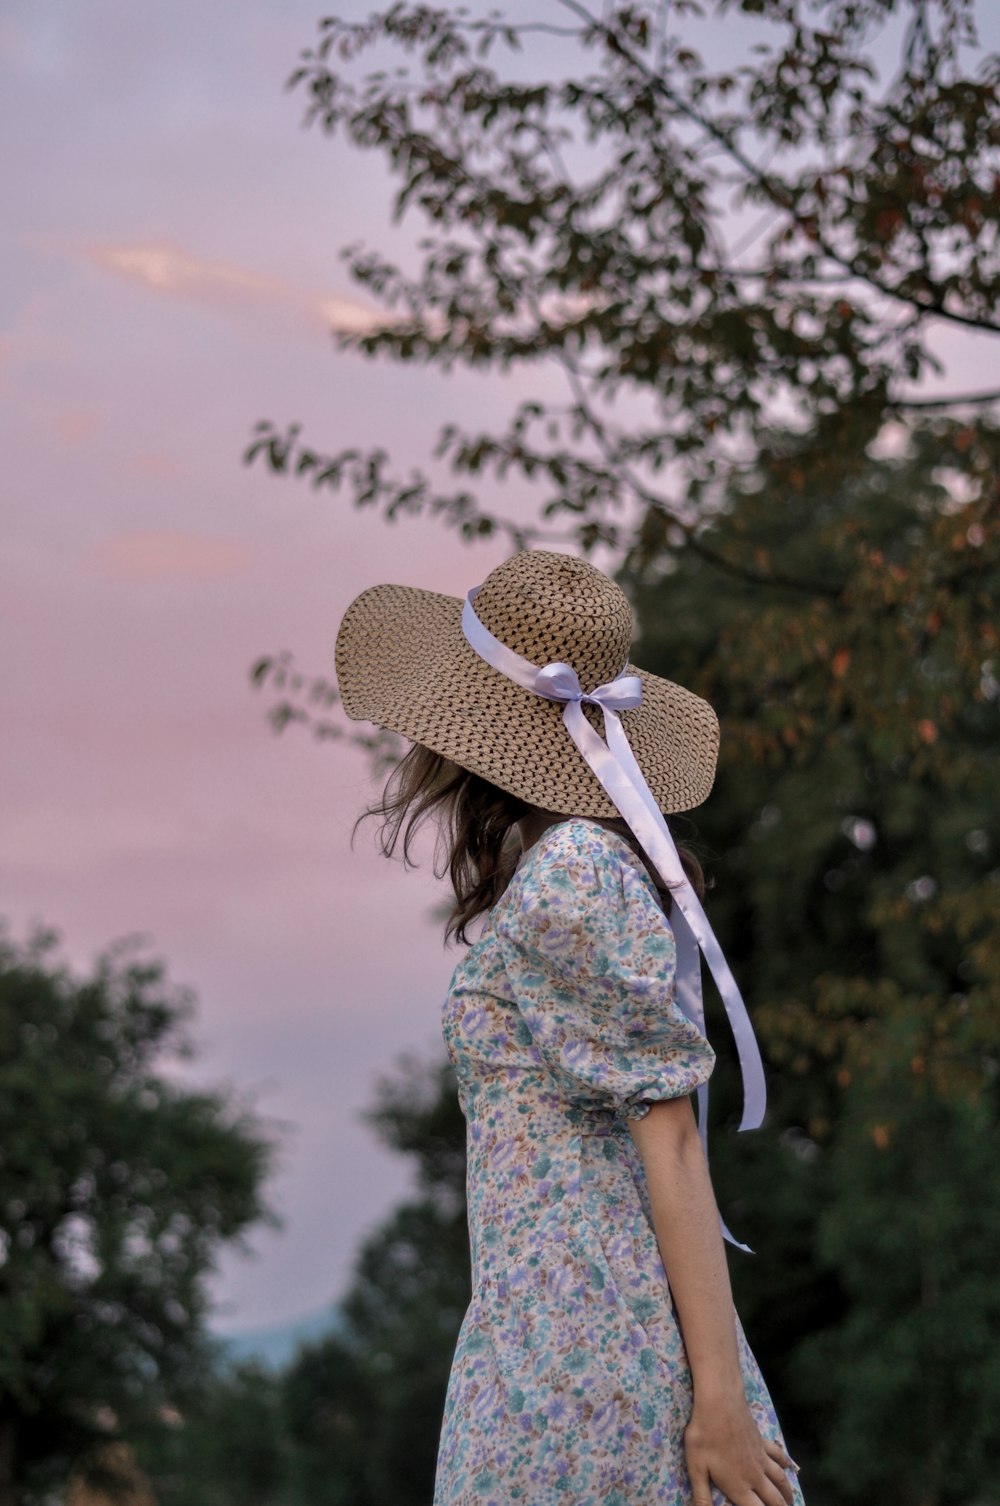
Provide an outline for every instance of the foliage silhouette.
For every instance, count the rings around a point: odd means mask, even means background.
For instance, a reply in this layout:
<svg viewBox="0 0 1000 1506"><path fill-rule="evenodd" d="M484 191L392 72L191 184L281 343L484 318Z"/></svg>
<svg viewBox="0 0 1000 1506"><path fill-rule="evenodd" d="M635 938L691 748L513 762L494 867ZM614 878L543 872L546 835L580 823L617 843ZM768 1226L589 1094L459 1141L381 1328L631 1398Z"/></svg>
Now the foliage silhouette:
<svg viewBox="0 0 1000 1506"><path fill-rule="evenodd" d="M169 1065L191 1053L185 1029L193 997L168 983L162 963L139 956L133 942L121 942L104 953L90 976L77 977L55 959L56 934L38 929L23 946L0 934L0 1364L0 1502L7 1506L40 1500L92 1451L98 1471L112 1440L131 1437L194 1399L207 1359L207 1281L220 1249L268 1214L260 1192L272 1155L272 1131L231 1093L197 1090L178 1081Z"/></svg>

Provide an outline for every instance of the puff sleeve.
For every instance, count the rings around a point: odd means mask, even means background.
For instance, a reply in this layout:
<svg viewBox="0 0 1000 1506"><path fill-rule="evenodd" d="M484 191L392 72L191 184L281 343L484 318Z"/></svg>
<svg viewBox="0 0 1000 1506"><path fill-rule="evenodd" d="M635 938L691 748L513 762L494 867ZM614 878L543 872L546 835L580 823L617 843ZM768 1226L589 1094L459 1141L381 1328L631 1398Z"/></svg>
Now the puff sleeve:
<svg viewBox="0 0 1000 1506"><path fill-rule="evenodd" d="M497 932L511 996L531 1037L533 1056L553 1074L563 1092L580 1107L613 1111L630 1118L641 1117L654 1101L687 1095L710 1076L715 1060L712 1047L674 1002L675 945L669 922L659 905L643 865L621 837L594 823L574 819L547 832L527 857L497 920Z"/></svg>

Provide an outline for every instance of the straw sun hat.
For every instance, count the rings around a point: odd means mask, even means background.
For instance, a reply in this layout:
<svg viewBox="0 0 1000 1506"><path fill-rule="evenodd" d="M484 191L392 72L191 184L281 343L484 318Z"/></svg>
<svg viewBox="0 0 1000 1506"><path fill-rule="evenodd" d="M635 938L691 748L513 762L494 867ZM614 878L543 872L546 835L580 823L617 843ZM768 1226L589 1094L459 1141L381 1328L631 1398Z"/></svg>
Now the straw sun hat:
<svg viewBox="0 0 1000 1506"><path fill-rule="evenodd" d="M564 729L561 705L521 687L479 656L462 632L463 600L426 590L382 584L360 594L347 609L336 642L336 667L342 703L349 718L369 721L423 745L533 805L554 813L590 817L617 817L618 811ZM489 573L475 597L475 614L498 641L540 667L557 661L571 665L585 693L628 671L642 681L642 705L621 712L621 724L656 803L665 814L693 809L707 797L713 782L719 737L717 718L706 701L670 681L627 665L633 622L631 607L621 588L590 564L572 556L534 550L513 556ZM584 716L600 732L603 718L597 706L584 704Z"/></svg>

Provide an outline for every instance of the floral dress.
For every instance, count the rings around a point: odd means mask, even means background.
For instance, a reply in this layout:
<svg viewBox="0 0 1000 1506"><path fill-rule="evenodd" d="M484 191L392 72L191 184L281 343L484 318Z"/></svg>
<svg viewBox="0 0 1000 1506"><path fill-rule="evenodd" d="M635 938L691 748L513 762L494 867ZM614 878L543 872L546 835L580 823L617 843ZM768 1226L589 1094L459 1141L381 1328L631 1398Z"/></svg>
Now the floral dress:
<svg viewBox="0 0 1000 1506"><path fill-rule="evenodd" d="M460 1332L445 1407L434 1502L445 1506L691 1506L682 1442L692 1403L691 1377L653 1228L643 1169L627 1125L654 1101L689 1094L713 1071L713 1049L673 1002L674 941L646 869L622 838L590 820L572 819L549 829L523 859L509 887L455 972L444 1010L444 1031L468 1125L468 1185L474 1292ZM764 1434L780 1437L773 1405L735 1315L747 1400Z"/></svg>

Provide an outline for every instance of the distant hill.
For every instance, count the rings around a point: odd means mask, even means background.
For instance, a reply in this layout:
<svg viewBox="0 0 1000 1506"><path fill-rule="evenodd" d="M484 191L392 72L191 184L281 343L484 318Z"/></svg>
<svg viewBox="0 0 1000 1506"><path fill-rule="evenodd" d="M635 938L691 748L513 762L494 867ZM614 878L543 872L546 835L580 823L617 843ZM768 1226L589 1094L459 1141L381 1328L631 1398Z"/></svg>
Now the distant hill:
<svg viewBox="0 0 1000 1506"><path fill-rule="evenodd" d="M227 1355L232 1361L255 1360L270 1369L281 1369L290 1361L301 1344L314 1341L338 1330L341 1326L340 1314L334 1306L306 1316L280 1324L242 1332L214 1335Z"/></svg>

